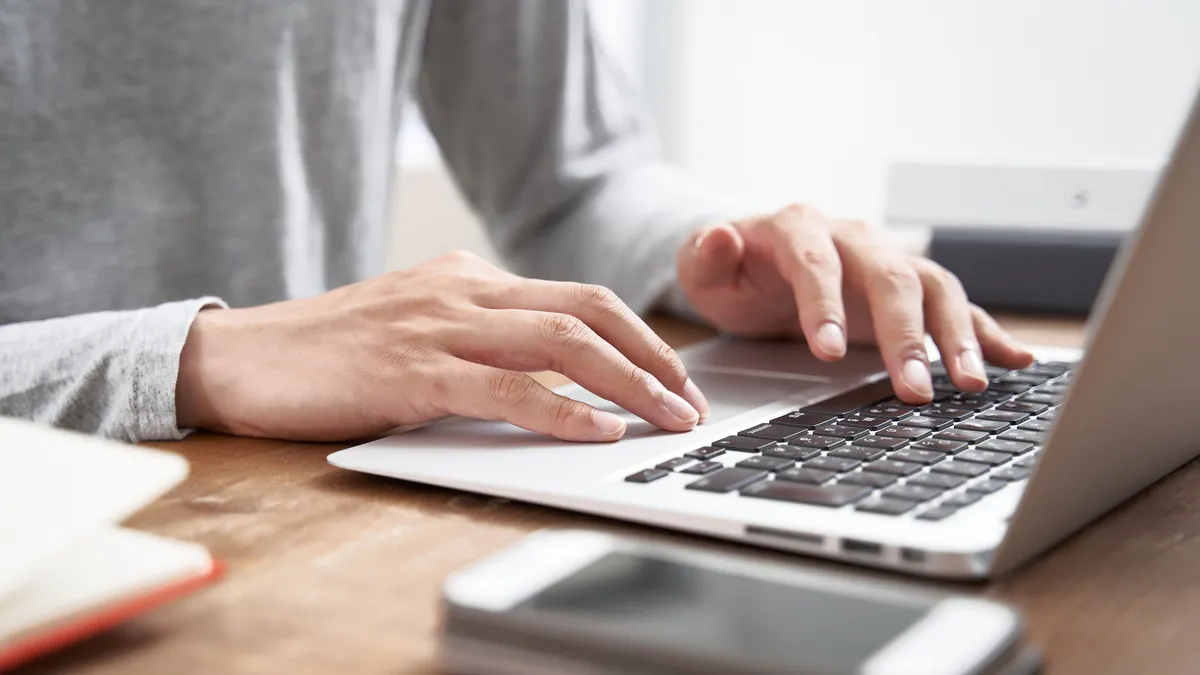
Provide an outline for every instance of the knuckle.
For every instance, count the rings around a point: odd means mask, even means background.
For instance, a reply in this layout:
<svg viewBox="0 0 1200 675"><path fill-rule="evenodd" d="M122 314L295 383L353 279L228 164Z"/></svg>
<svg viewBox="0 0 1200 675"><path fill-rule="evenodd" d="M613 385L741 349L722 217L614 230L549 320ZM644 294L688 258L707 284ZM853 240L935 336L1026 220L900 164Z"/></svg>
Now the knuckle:
<svg viewBox="0 0 1200 675"><path fill-rule="evenodd" d="M799 256L801 264L806 268L820 270L831 270L837 267L840 261L836 255L832 252L815 248L806 248L801 251Z"/></svg>
<svg viewBox="0 0 1200 675"><path fill-rule="evenodd" d="M781 214L802 220L819 216L820 212L811 205L799 202L792 202L779 211Z"/></svg>
<svg viewBox="0 0 1200 675"><path fill-rule="evenodd" d="M859 238L870 236L873 232L873 227L865 221L858 219L842 220L838 224L838 229L844 233L854 237Z"/></svg>
<svg viewBox="0 0 1200 675"><path fill-rule="evenodd" d="M920 286L920 280L916 272L910 264L903 260L893 259L887 259L877 263L874 276L875 282L895 290L911 290Z"/></svg>
<svg viewBox="0 0 1200 675"><path fill-rule="evenodd" d="M651 378L648 373L637 367L629 367L624 374L624 378L629 388L634 389L641 389L648 388L650 384Z"/></svg>
<svg viewBox="0 0 1200 675"><path fill-rule="evenodd" d="M501 371L490 376L486 384L486 388L490 399L495 403L513 407L520 407L528 403L533 393L533 381L523 374L511 371Z"/></svg>
<svg viewBox="0 0 1200 675"><path fill-rule="evenodd" d="M561 429L566 427L574 417L580 414L580 405L569 399L562 398L554 402L548 412L551 425L555 428Z"/></svg>
<svg viewBox="0 0 1200 675"><path fill-rule="evenodd" d="M470 251L462 249L458 249L445 254L441 258L447 261L454 263L483 263L483 259L476 254Z"/></svg>
<svg viewBox="0 0 1200 675"><path fill-rule="evenodd" d="M586 341L589 335L589 330L581 320L571 315L555 313L551 313L542 318L541 332L544 339L549 343L571 347L575 347Z"/></svg>
<svg viewBox="0 0 1200 675"><path fill-rule="evenodd" d="M662 341L658 341L653 347L652 360L656 367L656 370L662 373L659 378L665 384L672 386L682 384L687 378L686 370L674 349Z"/></svg>
<svg viewBox="0 0 1200 675"><path fill-rule="evenodd" d="M593 284L578 284L575 288L576 297L580 303L594 307L606 313L619 313L623 304L614 292L606 287Z"/></svg>

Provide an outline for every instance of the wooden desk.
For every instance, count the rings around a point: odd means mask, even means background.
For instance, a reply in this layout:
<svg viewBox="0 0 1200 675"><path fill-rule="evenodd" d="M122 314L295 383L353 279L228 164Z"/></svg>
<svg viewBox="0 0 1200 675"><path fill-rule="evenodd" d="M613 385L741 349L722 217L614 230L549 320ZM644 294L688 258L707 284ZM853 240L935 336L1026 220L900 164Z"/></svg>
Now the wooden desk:
<svg viewBox="0 0 1200 675"><path fill-rule="evenodd" d="M447 574L543 526L584 525L632 529L644 535L652 531L553 510L334 470L324 460L337 446L248 440L208 435L162 446L184 454L192 462L192 477L132 521L132 526L204 544L229 565L228 577L206 591L34 665L23 673L434 673L440 583ZM1015 603L1027 614L1030 639L1044 649L1054 673L1198 672L1200 662L1191 643L1200 612L1200 475L1193 463L1015 575L989 585L959 586L964 592L981 592ZM1026 341L1070 345L1080 339L1077 322L1011 320L1007 322ZM655 327L677 346L707 336L705 329L661 320ZM765 556L812 563L807 559L763 552Z"/></svg>

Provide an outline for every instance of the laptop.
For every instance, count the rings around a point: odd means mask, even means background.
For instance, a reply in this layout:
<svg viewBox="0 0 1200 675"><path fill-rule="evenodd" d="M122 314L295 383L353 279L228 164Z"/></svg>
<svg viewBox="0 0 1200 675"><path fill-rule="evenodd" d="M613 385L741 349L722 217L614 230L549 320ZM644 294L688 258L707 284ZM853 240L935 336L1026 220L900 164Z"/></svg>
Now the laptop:
<svg viewBox="0 0 1200 675"><path fill-rule="evenodd" d="M853 350L841 364L820 363L800 344L717 339L680 351L689 373L709 398L713 410L706 423L685 434L662 432L575 386L562 390L566 395L627 416L627 436L615 444L574 444L538 436L502 423L453 418L329 455L329 463L345 469L557 507L772 548L935 577L978 578L1003 574L1026 562L1200 454L1200 193L1200 101L1197 97L1141 221L1112 268L1089 325L1086 351L1036 347L1037 365L1015 372L989 366L990 387L982 394L960 394L935 364L936 401L921 407L897 402L876 354Z"/></svg>

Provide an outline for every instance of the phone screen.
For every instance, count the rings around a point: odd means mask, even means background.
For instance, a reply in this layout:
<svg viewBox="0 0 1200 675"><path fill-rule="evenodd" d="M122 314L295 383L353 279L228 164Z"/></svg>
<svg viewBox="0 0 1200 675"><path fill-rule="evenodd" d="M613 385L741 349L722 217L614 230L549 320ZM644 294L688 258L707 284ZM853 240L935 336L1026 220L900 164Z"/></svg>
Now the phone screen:
<svg viewBox="0 0 1200 675"><path fill-rule="evenodd" d="M659 643L671 643L682 648L700 648L726 654L746 654L768 662L805 664L807 670L819 672L849 672L925 614L929 606L891 602L769 581L738 574L618 551L604 555L574 574L558 581L513 609L600 623L605 629Z"/></svg>

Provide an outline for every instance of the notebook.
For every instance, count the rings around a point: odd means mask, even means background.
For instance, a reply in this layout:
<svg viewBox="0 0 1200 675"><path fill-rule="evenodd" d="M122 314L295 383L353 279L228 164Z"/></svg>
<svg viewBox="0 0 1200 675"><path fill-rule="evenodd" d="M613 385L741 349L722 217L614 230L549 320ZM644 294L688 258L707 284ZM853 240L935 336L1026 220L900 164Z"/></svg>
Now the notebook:
<svg viewBox="0 0 1200 675"><path fill-rule="evenodd" d="M219 575L220 567L203 547L121 527L119 523L184 479L188 463L178 455L123 444L0 417L0 567L0 672L47 652L96 633L208 583Z"/></svg>

